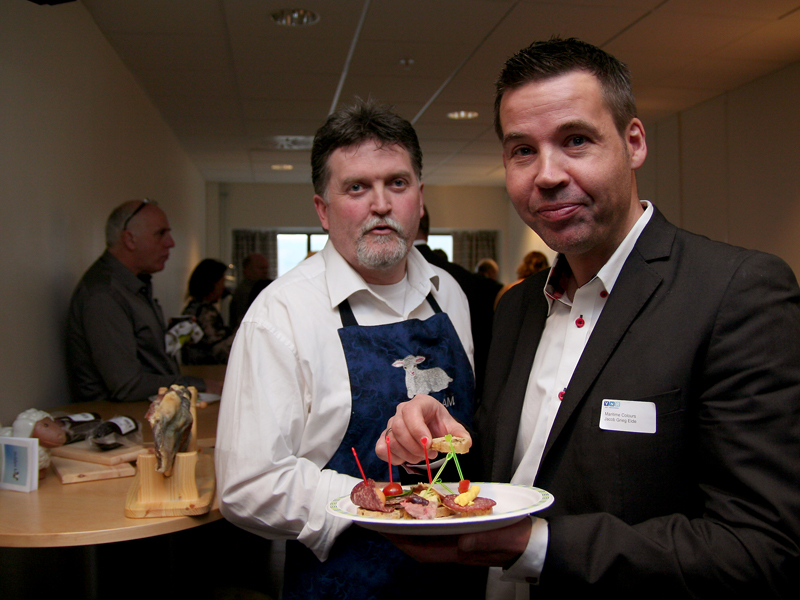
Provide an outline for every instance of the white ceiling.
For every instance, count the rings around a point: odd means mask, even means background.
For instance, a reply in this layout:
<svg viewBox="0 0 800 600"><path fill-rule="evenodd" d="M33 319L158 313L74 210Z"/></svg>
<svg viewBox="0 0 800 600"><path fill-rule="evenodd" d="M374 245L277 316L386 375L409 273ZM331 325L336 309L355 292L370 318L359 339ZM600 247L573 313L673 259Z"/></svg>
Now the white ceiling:
<svg viewBox="0 0 800 600"><path fill-rule="evenodd" d="M640 116L649 124L800 60L800 0L160 0L82 0L102 31L156 105L203 176L210 181L294 183L311 181L308 151L282 151L272 148L272 136L312 136L331 110L341 81L337 108L357 97L373 97L394 105L397 112L415 123L424 155L424 180L430 184L503 185L499 145L492 128L493 82L507 58L532 41L556 35L579 37L610 52L631 66ZM301 28L278 27L269 17L275 9L308 7L321 15L318 24ZM464 109L477 110L480 117L471 121L447 120L447 112ZM274 164L293 164L294 170L280 173L270 167ZM404 69L401 59L413 59L413 65Z"/></svg>

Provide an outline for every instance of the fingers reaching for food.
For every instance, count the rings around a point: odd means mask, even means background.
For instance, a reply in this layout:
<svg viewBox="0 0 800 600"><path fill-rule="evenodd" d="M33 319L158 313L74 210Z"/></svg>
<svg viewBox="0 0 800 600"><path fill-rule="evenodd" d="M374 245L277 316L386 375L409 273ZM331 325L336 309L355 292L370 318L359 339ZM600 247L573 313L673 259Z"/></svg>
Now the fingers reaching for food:
<svg viewBox="0 0 800 600"><path fill-rule="evenodd" d="M395 415L390 419L391 453L391 463L396 464L421 464L424 459L424 453L419 441L423 436L430 440L449 434L465 440L466 448L471 445L471 438L463 425L453 418L444 406L435 398L425 395L417 395L411 400L398 405ZM386 431L376 443L376 452L381 459L388 461L388 453L385 440L387 433ZM431 459L435 458L437 451L428 446Z"/></svg>

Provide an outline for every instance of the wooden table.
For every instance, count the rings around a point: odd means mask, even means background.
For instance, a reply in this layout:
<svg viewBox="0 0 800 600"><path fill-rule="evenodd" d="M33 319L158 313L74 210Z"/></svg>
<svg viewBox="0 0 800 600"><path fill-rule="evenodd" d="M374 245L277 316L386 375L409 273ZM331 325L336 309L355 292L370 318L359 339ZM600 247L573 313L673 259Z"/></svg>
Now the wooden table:
<svg viewBox="0 0 800 600"><path fill-rule="evenodd" d="M32 548L88 545L137 539L190 529L222 518L216 500L208 514L197 517L188 516L132 519L124 517L125 500L133 477L63 485L50 468L45 478L39 482L39 490L28 493L0 489L0 547ZM149 402L126 403L89 402L71 404L62 408L71 413L88 411L99 413L105 420L120 413L136 418L144 424L143 431L145 443L152 442L152 431L144 419ZM198 409L198 442L202 452L213 454L219 403L215 402L204 409Z"/></svg>

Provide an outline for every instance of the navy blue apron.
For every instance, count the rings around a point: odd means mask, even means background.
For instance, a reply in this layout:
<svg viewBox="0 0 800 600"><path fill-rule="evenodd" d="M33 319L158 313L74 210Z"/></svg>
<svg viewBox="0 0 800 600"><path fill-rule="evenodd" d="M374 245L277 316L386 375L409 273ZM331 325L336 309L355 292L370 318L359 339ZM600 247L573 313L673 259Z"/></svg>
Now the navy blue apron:
<svg viewBox="0 0 800 600"><path fill-rule="evenodd" d="M388 481L388 465L375 455L374 446L400 402L406 401L416 393L428 393L443 403L454 417L469 427L472 421L474 378L470 363L451 321L429 293L427 300L436 314L427 320L412 319L398 323L376 326L358 326L347 299L338 307L344 327L338 330L346 358L352 392L352 410L347 431L341 444L325 468L362 478L350 448L355 448L366 476L377 481ZM451 592L460 587L469 595L476 590L469 581L478 569L443 564L423 565L409 558L379 534L354 525L345 530L337 539L326 562L322 564L306 546L294 541L287 542L285 575L282 599L334 598L350 600L376 598L396 598L406 600L413 594ZM393 478L399 480L398 468L394 467Z"/></svg>

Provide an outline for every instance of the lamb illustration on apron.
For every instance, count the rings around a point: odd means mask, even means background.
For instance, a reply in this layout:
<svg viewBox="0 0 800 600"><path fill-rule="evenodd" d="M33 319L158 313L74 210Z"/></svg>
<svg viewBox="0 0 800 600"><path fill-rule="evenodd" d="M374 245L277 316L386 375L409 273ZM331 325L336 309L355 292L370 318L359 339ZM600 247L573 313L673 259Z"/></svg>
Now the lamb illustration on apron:
<svg viewBox="0 0 800 600"><path fill-rule="evenodd" d="M394 361L392 367L402 367L405 371L405 382L408 398L412 398L418 394L427 394L440 391L448 387L449 383L454 380L441 368L437 367L429 369L421 369L416 366L425 360L425 356L417 356L409 355L402 359Z"/></svg>

